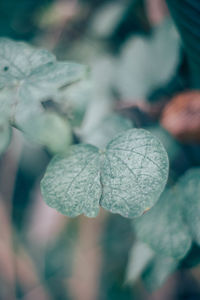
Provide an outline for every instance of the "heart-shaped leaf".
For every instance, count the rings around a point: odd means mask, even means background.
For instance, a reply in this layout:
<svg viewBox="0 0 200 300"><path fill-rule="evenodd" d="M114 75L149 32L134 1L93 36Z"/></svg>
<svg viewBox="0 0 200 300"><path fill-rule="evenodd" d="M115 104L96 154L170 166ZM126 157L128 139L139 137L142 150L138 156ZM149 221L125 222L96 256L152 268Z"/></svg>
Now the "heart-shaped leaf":
<svg viewBox="0 0 200 300"><path fill-rule="evenodd" d="M66 215L75 216L82 213L88 216L96 216L99 204L104 208L114 213L118 213L126 217L135 217L139 216L147 209L151 208L157 201L166 183L168 174L168 158L165 150L159 141L152 135L148 131L140 129L131 129L122 133L110 142L104 151L99 151L96 147L89 145L77 145L72 147L65 157L58 156L51 162L41 183L43 197L48 204Z"/></svg>

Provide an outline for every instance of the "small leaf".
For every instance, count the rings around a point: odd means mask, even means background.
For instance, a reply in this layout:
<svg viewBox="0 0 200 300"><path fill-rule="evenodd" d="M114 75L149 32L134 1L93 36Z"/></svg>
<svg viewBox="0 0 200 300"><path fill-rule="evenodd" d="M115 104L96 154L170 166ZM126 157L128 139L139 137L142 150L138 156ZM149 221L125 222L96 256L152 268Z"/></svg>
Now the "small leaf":
<svg viewBox="0 0 200 300"><path fill-rule="evenodd" d="M194 239L199 246L200 244L200 229L199 231L200 225L200 168L193 168L188 171L183 175L179 181L178 185L180 193L180 196L182 200L183 211L187 224Z"/></svg>
<svg viewBox="0 0 200 300"><path fill-rule="evenodd" d="M143 280L148 290L152 292L152 291L159 288L176 269L178 265L178 261L171 257L161 256L156 256L149 265L143 274Z"/></svg>
<svg viewBox="0 0 200 300"><path fill-rule="evenodd" d="M100 156L96 147L89 145L78 145L72 146L66 156L56 156L51 162L48 167L45 175L41 183L42 192L44 199L49 206L54 208L63 214L73 217L77 216L82 213L89 217L94 217L98 214L99 208L99 200L101 195L100 174L99 170L100 162Z"/></svg>
<svg viewBox="0 0 200 300"><path fill-rule="evenodd" d="M181 207L180 202L179 195L176 191L172 190L166 190L162 195L158 202L151 210L141 217L134 221L134 224L137 236L141 241L147 243L155 252L159 254L173 257L177 259L184 257L190 248L191 244L191 238L186 225L183 221L181 211Z"/></svg>
<svg viewBox="0 0 200 300"><path fill-rule="evenodd" d="M166 152L160 142L145 130L131 129L122 133L116 138L112 140L104 151L98 151L98 148L90 145L85 145L73 146L66 157L58 157L50 163L47 172L42 181L42 187L43 195L49 205L68 215L73 216L83 213L88 216L96 216L99 204L104 208L114 213L118 213L126 217L135 217L140 215L148 208L155 204L166 183L168 172L168 160Z"/></svg>
<svg viewBox="0 0 200 300"><path fill-rule="evenodd" d="M132 218L140 216L145 210L151 208L157 201L165 186L168 176L168 158L165 150L160 141L147 131L142 129L131 129L123 132L109 143L106 148L105 157L101 173L101 179L103 190L101 201L101 206L106 209L114 213L118 213L123 216Z"/></svg>

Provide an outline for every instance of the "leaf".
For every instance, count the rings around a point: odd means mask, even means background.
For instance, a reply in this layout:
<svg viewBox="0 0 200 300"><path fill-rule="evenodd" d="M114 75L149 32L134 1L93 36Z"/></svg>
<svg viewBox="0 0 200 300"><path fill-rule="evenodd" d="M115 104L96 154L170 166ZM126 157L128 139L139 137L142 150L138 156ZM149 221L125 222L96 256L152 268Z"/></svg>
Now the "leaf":
<svg viewBox="0 0 200 300"><path fill-rule="evenodd" d="M129 283L135 283L135 282L140 276L146 267L149 262L151 261L154 256L154 253L152 249L150 248L145 244L140 242L136 242L130 251L129 255L128 264L126 272L126 282Z"/></svg>
<svg viewBox="0 0 200 300"><path fill-rule="evenodd" d="M160 141L147 131L142 129L130 129L120 134L108 144L106 148L105 157L101 173L101 180L103 188L101 202L101 206L105 209L110 211L113 213L118 213L123 216L133 218L141 215L146 210L152 207L157 201L165 186L168 175L168 158L165 150Z"/></svg>
<svg viewBox="0 0 200 300"><path fill-rule="evenodd" d="M180 196L182 200L183 211L185 219L192 235L192 236L198 245L200 245L200 217L199 219L200 213L200 168L193 168L188 171L183 175L179 181L178 185L180 193Z"/></svg>
<svg viewBox="0 0 200 300"><path fill-rule="evenodd" d="M37 105L42 100L47 97L53 96L57 91L57 89L81 79L85 76L87 69L85 66L71 62L57 62L53 54L46 50L40 49L38 50L31 47L24 43L12 41L8 39L2 38L0 40L0 88L7 87L11 87L13 92L13 105L17 110L17 106L21 104L21 102L26 103L26 110L30 112L29 105L33 108L34 104ZM15 109L11 119L14 119L15 115ZM18 109L19 115L21 110Z"/></svg>
<svg viewBox="0 0 200 300"><path fill-rule="evenodd" d="M83 145L72 146L66 157L57 156L50 164L44 177L41 184L43 197L49 205L55 208L64 214L71 216L75 216L83 213L88 216L94 217L98 212L99 203L104 208L114 213L118 213L126 217L135 217L140 215L147 209L155 204L166 183L168 172L168 160L166 152L160 142L145 130L131 129L122 133L110 142L104 151L100 151L95 146L81 144Z"/></svg>
<svg viewBox="0 0 200 300"><path fill-rule="evenodd" d="M115 72L115 85L120 94L122 99L130 102L133 99L142 99L147 98L149 93L155 88L166 83L171 78L175 71L179 61L179 52L180 42L174 26L170 19L166 19L162 24L158 26L152 31L152 35L149 37L135 37L131 38L124 44L120 58L119 63Z"/></svg>
<svg viewBox="0 0 200 300"><path fill-rule="evenodd" d="M194 88L200 88L200 72L199 74L200 66L200 20L200 2L196 0L176 0L178 1L171 0L167 0L168 5L173 18L176 24L182 38L183 43L188 56L191 68L192 86Z"/></svg>
<svg viewBox="0 0 200 300"><path fill-rule="evenodd" d="M31 74L32 70L37 69L42 66L48 64L56 62L55 56L46 50L36 50L28 45L24 43L20 42L15 42L9 39L1 38L0 41L0 63L1 67L0 72L0 87L9 86L15 84L19 81L25 80Z"/></svg>
<svg viewBox="0 0 200 300"><path fill-rule="evenodd" d="M67 120L64 119L55 113L51 112L45 112L42 114L34 114L29 118L26 119L20 126L20 128L29 139L42 145L44 145L53 153L58 153L66 151L72 141L72 135L70 126Z"/></svg>
<svg viewBox="0 0 200 300"><path fill-rule="evenodd" d="M0 155L6 150L10 142L11 138L11 129L8 123L4 119L0 118Z"/></svg>
<svg viewBox="0 0 200 300"><path fill-rule="evenodd" d="M162 285L167 279L176 269L178 265L178 261L177 261L171 257L161 256L156 256L151 262L145 271L142 277L146 287L151 292L158 288L162 286Z"/></svg>
<svg viewBox="0 0 200 300"><path fill-rule="evenodd" d="M95 217L99 210L99 200L101 195L100 174L100 159L97 147L89 145L74 145L65 156L57 156L50 162L45 175L41 183L42 192L44 199L49 206L56 209L63 214L73 217L77 216L82 213L89 217Z"/></svg>
<svg viewBox="0 0 200 300"><path fill-rule="evenodd" d="M134 226L138 239L145 243L154 250L157 254L173 257L177 259L184 257L190 248L191 244L191 238L186 225L183 221L181 212L181 208L179 195L176 190L171 189L164 192L158 202L151 210L141 217L134 221Z"/></svg>

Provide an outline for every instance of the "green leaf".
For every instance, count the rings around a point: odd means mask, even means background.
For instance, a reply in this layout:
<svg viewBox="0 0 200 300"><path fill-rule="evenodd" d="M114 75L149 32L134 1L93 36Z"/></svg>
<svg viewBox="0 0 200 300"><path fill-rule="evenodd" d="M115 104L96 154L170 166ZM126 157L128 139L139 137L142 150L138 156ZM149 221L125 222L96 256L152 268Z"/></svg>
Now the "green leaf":
<svg viewBox="0 0 200 300"><path fill-rule="evenodd" d="M131 129L122 133L108 144L107 148L103 151L99 151L96 147L89 145L84 145L72 146L66 157L57 156L50 164L44 177L41 184L43 196L47 203L64 214L71 216L75 216L82 213L88 216L95 217L98 211L99 204L104 208L114 213L118 213L126 217L135 217L140 215L147 209L155 204L166 183L168 172L168 160L167 155L161 143L148 132L144 130Z"/></svg>
<svg viewBox="0 0 200 300"><path fill-rule="evenodd" d="M151 262L145 271L142 277L146 287L151 292L159 288L176 269L178 265L178 261L171 257L161 256L156 256Z"/></svg>
<svg viewBox="0 0 200 300"><path fill-rule="evenodd" d="M199 246L200 244L200 229L199 231L200 225L200 172L200 168L193 168L186 172L180 179L178 184L180 196L182 200L183 211L185 219L189 228L193 238Z"/></svg>
<svg viewBox="0 0 200 300"><path fill-rule="evenodd" d="M179 54L180 42L175 27L170 19L166 18L161 24L153 29L150 37L134 36L124 43L119 60L118 66L116 69L115 82L116 88L119 92L122 99L145 99L152 90L157 87L164 84L170 80L176 70L179 60Z"/></svg>
<svg viewBox="0 0 200 300"><path fill-rule="evenodd" d="M0 38L0 63L1 67L0 74L0 87L17 84L17 82L25 79L31 74L32 70L36 69L46 64L52 63L56 61L55 56L46 50L37 50L24 43L20 42L15 42L11 40L4 38Z"/></svg>
<svg viewBox="0 0 200 300"><path fill-rule="evenodd" d="M179 195L176 190L171 189L164 192L161 197L157 204L148 212L141 217L135 220L134 224L137 236L140 240L148 244L155 252L159 254L173 257L177 259L184 257L190 248L191 244L191 238L187 227L185 223L183 222Z"/></svg>
<svg viewBox="0 0 200 300"><path fill-rule="evenodd" d="M72 141L72 135L70 126L67 120L64 119L55 113L51 112L46 112L42 114L34 114L29 118L26 119L19 127L29 139L42 145L45 145L52 153L56 153L65 152L71 143Z"/></svg>
<svg viewBox="0 0 200 300"><path fill-rule="evenodd" d="M63 214L73 217L77 216L82 213L89 217L95 217L99 210L99 200L101 195L100 174L100 159L97 147L89 145L77 145L72 147L66 155L67 156L57 156L52 160L47 169L47 171L41 183L42 192L44 199L49 206L54 208Z"/></svg>
<svg viewBox="0 0 200 300"><path fill-rule="evenodd" d="M113 213L118 213L123 216L133 218L141 215L146 210L152 207L157 201L165 186L168 175L168 158L165 150L160 141L147 131L142 129L131 129L120 134L108 144L106 148L105 157L101 173L101 179L103 190L101 201L101 206Z"/></svg>
<svg viewBox="0 0 200 300"><path fill-rule="evenodd" d="M64 86L75 82L81 79L85 76L87 69L85 66L71 62L57 62L55 56L46 50L40 49L35 49L24 43L12 41L8 39L2 38L0 40L0 89L6 86L12 88L12 103L15 108L23 102L27 107L25 110L29 111L42 100L47 97L51 97L56 93L58 89ZM12 113L12 120L15 116L15 109ZM19 114L22 109L18 109Z"/></svg>

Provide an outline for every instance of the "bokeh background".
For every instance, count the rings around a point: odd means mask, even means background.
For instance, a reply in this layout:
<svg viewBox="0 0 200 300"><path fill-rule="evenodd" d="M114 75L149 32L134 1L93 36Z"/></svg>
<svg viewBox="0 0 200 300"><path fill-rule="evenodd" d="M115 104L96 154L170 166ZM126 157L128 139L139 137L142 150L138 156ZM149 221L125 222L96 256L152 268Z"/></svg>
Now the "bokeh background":
<svg viewBox="0 0 200 300"><path fill-rule="evenodd" d="M191 70L191 62L187 50L188 40L180 37L170 13L165 0L19 0L1 0L0 5L0 36L25 41L35 46L53 51L60 60L71 60L88 65L91 71L89 79L79 86L78 92L71 91L74 112L75 143L81 141L101 146L121 130L132 127L146 128L159 137L166 148L170 161L169 183L173 184L187 170L200 164L200 94L198 90L198 80L194 79ZM63 216L47 206L43 201L40 192L40 182L51 156L45 147L30 143L17 130L13 130L12 141L7 151L0 158L0 299L5 300L21 299L26 300L63 300L67 299L82 300L157 300L200 299L200 270L198 266L200 259L200 248L196 245L173 274L158 284L155 289L148 289L139 276L148 262L148 253L134 256L133 251L136 240L131 220L102 211L97 218L91 219L81 216L73 219ZM200 34L200 23L191 23L191 27L196 28L196 45ZM200 54L198 45L196 53ZM194 47L189 40L189 46Z"/></svg>

